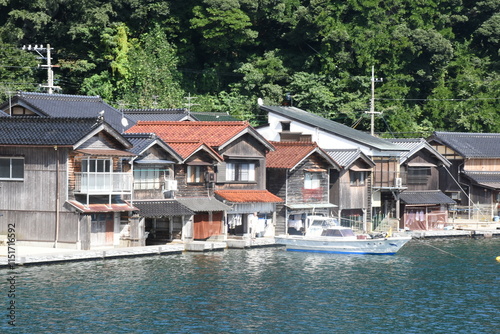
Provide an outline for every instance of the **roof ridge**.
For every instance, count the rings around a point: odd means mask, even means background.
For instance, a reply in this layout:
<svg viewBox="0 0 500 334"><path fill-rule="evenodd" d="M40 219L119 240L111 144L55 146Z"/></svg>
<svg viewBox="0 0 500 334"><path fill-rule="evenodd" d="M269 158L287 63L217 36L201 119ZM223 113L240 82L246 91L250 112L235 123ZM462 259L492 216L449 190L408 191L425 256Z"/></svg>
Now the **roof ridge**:
<svg viewBox="0 0 500 334"><path fill-rule="evenodd" d="M284 141L286 142L278 141L270 141L273 145L280 146L309 146L318 147L317 143L315 142L296 141Z"/></svg>
<svg viewBox="0 0 500 334"><path fill-rule="evenodd" d="M145 125L164 125L187 126L204 126L208 125L215 126L242 125L249 126L249 121L223 121L225 122L217 121L138 121L136 126Z"/></svg>
<svg viewBox="0 0 500 334"><path fill-rule="evenodd" d="M21 91L19 92L18 92L17 96L22 97L27 97L31 96L34 97L55 98L68 98L89 99L98 99L101 101L103 101L101 97L98 95L91 96L85 95L60 94L54 94L35 92L25 92Z"/></svg>

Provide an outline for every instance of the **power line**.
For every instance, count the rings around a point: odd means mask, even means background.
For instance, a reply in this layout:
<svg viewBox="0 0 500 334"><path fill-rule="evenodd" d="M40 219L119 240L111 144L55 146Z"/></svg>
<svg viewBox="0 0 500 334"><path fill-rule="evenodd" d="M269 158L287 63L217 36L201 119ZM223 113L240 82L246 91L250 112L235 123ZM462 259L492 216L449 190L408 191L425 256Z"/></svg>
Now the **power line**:
<svg viewBox="0 0 500 334"><path fill-rule="evenodd" d="M4 65L0 65L1 68L9 68L26 69L38 69L41 67L35 66L36 67L30 66L32 67L24 66L12 66Z"/></svg>
<svg viewBox="0 0 500 334"><path fill-rule="evenodd" d="M375 98L375 100L397 101L468 101L487 100L500 100L500 98L477 98L457 99L407 99L403 98L399 99L379 98Z"/></svg>

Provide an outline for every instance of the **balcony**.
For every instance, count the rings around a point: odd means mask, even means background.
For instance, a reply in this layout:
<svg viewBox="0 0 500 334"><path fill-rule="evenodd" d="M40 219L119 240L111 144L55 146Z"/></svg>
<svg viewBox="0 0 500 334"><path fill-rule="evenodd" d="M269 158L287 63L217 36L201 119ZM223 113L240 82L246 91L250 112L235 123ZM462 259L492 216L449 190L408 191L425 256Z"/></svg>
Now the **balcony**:
<svg viewBox="0 0 500 334"><path fill-rule="evenodd" d="M133 175L130 173L75 173L75 193L94 195L102 195L115 194L132 193Z"/></svg>

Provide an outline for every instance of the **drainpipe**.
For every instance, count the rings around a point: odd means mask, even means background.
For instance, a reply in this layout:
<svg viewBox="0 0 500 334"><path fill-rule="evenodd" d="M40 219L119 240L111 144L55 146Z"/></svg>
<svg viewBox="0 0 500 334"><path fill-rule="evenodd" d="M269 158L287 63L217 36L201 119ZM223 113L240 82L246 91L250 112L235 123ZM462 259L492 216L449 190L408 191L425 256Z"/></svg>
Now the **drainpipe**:
<svg viewBox="0 0 500 334"><path fill-rule="evenodd" d="M55 224L56 222L55 231L55 237L54 248L57 248L57 245L59 237L60 214L60 208L59 210L60 200L59 198L60 194L60 184L59 171L60 167L59 162L59 153L58 148L59 147L55 146L54 147L56 154L56 189L56 219Z"/></svg>

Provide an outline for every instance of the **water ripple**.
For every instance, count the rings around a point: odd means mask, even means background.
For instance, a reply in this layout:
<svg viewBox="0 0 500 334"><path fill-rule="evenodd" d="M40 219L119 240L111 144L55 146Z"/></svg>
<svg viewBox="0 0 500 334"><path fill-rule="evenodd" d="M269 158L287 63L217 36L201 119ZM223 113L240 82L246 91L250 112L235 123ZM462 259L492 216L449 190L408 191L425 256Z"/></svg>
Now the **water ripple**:
<svg viewBox="0 0 500 334"><path fill-rule="evenodd" d="M468 240L413 240L395 256L340 255L288 252L280 248L272 248L204 253L192 253L144 258L97 261L34 267L18 268L16 304L18 308L16 333L288 333L493 333L499 329L498 312L500 305L499 279L500 265L494 258L500 254L500 239ZM2 333L10 329L5 321L0 326ZM2 281L2 290L7 292L7 284Z"/></svg>

